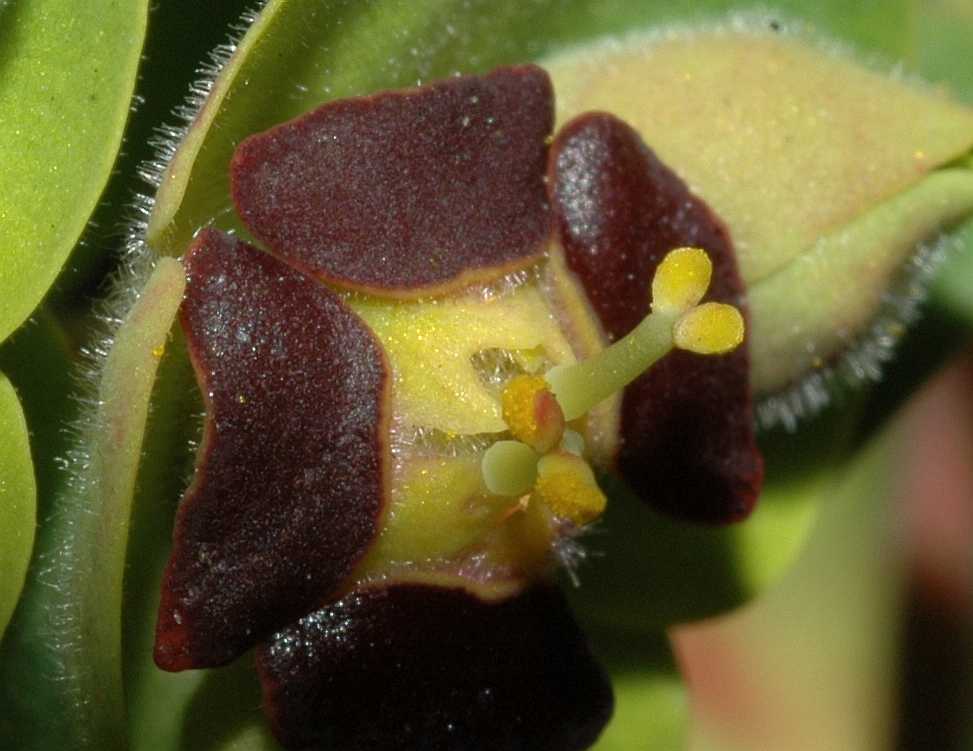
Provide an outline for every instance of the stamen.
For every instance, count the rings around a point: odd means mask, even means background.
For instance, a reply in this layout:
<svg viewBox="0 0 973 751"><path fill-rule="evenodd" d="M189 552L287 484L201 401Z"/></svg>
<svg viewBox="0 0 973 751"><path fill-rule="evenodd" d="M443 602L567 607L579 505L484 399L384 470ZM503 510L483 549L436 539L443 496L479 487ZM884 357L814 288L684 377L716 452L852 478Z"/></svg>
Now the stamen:
<svg viewBox="0 0 973 751"><path fill-rule="evenodd" d="M484 454L481 465L482 475L488 490L495 495L508 496L519 496L529 492L534 485L537 477L537 455L530 447L519 441L497 441L488 448Z"/></svg>
<svg viewBox="0 0 973 751"><path fill-rule="evenodd" d="M565 419L561 407L543 377L530 375L519 375L510 380L502 394L502 407L503 417L514 437L529 446L539 454L545 453L559 443L563 434Z"/></svg>
<svg viewBox="0 0 973 751"><path fill-rule="evenodd" d="M607 504L607 499L597 484L590 466L580 457L567 452L556 451L543 456L538 463L537 468L538 477L535 487L535 496L557 516L565 518L580 527L592 522L602 514Z"/></svg>
<svg viewBox="0 0 973 751"><path fill-rule="evenodd" d="M679 248L668 253L658 267L652 282L652 311L626 336L592 357L578 363L553 367L545 376L568 421L577 419L599 403L625 387L675 347L701 354L722 354L735 348L743 339L743 318L729 305L709 303L696 307L706 291L712 275L712 265L705 251L697 248Z"/></svg>

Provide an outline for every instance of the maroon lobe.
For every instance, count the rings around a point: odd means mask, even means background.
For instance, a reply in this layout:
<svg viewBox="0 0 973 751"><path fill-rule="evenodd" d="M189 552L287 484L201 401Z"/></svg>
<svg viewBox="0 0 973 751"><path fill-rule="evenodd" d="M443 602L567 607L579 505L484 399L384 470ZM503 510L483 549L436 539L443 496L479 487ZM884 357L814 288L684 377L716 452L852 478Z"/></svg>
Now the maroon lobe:
<svg viewBox="0 0 973 751"><path fill-rule="evenodd" d="M412 750L577 751L590 747L610 717L614 700L608 678L594 661L561 593L552 586L540 585L512 599L490 604L461 590L415 585L359 590L279 633L258 651L257 664L263 686L265 706L277 738L288 748L384 751Z"/></svg>
<svg viewBox="0 0 973 751"><path fill-rule="evenodd" d="M535 65L500 69L481 77L456 77L420 88L331 102L303 116L245 140L236 150L231 169L232 190L238 213L255 237L295 266L335 284L384 296L410 297L451 289L476 281L486 281L539 259L551 235L551 221L543 179L547 161L547 139L553 126L553 95L547 74Z"/></svg>
<svg viewBox="0 0 973 751"><path fill-rule="evenodd" d="M595 113L579 117L561 130L551 149L550 181L558 234L570 269L577 275L609 336L613 340L625 335L649 312L651 279L659 262L669 250L686 245L705 248L714 263L713 281L706 299L734 303L746 314L743 282L739 276L729 232L711 210L643 144L636 131L610 115ZM757 500L764 468L755 442L749 378L749 358L746 343L729 355L711 358L675 351L625 389L622 410L622 443L617 459L619 472L641 498L670 514L700 522L723 523L746 518Z"/></svg>
<svg viewBox="0 0 973 751"><path fill-rule="evenodd" d="M186 256L188 285L180 316L193 365L206 397L206 423L195 476L177 514L172 552L164 576L155 647L156 664L170 671L227 663L281 627L308 613L339 586L374 538L385 491L387 442L386 409L388 375L383 353L367 327L331 291L265 253L220 232L204 230Z"/></svg>

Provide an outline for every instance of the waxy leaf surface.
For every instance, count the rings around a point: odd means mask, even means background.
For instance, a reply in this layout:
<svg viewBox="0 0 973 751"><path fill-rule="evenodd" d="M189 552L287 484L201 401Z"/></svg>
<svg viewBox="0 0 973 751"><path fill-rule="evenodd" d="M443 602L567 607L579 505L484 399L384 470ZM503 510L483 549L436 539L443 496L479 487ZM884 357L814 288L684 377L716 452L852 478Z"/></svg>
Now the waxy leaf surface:
<svg viewBox="0 0 973 751"><path fill-rule="evenodd" d="M144 37L148 0L92 0L81 3L58 0L33 0L9 4L0 18L0 152L3 156L3 168L0 172L0 341L20 325L44 296L77 241L107 181L118 150L129 111Z"/></svg>
<svg viewBox="0 0 973 751"><path fill-rule="evenodd" d="M158 665L170 670L219 665L234 659L267 635L311 611L335 590L372 541L386 496L388 375L384 355L367 328L329 289L268 255L216 230L204 230L187 256L187 297L180 314L193 364L205 395L207 418L196 477L177 515L172 555L164 577L155 655Z"/></svg>

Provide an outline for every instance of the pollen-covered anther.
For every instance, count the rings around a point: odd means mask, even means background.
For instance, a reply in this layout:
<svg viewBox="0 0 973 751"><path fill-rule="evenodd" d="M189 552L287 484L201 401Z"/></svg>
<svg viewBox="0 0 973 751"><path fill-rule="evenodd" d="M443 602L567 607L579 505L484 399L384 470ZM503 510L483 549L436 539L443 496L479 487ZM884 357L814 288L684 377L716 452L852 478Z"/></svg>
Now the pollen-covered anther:
<svg viewBox="0 0 973 751"><path fill-rule="evenodd" d="M744 340L744 323L741 313L733 306L720 303L710 302L691 309L678 320L673 329L673 341L677 348L704 355L715 354L722 354L732 351Z"/></svg>
<svg viewBox="0 0 973 751"><path fill-rule="evenodd" d="M539 460L537 468L538 477L534 487L535 497L546 506L555 516L567 519L579 527L589 524L602 515L607 504L606 496L598 486L591 468L585 460L574 454L563 451L556 451L547 454Z"/></svg>
<svg viewBox="0 0 973 751"><path fill-rule="evenodd" d="M699 303L708 289L712 275L712 264L706 252L700 248L682 247L670 251L659 265L653 278L652 287L652 311L677 316L691 309Z"/></svg>
<svg viewBox="0 0 973 751"><path fill-rule="evenodd" d="M501 402L503 417L512 435L518 440L529 446L539 454L544 454L560 442L564 433L565 419L563 411L545 379L541 376L519 375L511 379L503 390Z"/></svg>
<svg viewBox="0 0 973 751"><path fill-rule="evenodd" d="M597 354L579 363L552 368L545 377L567 420L573 420L583 415L596 405L623 389L675 347L701 354L723 354L735 348L743 339L743 319L737 310L725 304L710 303L698 304L708 289L712 274L712 265L705 251L698 248L682 247L669 252L658 266L652 282L652 308L650 314L625 336Z"/></svg>

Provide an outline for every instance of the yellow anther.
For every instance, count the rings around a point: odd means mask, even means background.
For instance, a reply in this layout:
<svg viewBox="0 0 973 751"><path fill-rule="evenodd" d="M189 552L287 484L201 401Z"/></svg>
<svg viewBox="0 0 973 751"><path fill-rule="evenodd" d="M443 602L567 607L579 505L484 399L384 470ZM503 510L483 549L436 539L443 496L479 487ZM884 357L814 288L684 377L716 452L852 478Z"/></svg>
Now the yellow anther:
<svg viewBox="0 0 973 751"><path fill-rule="evenodd" d="M734 307L726 304L710 302L694 308L682 316L675 324L673 330L673 341L677 348L705 355L726 353L733 350L744 340L744 323L741 313Z"/></svg>
<svg viewBox="0 0 973 751"><path fill-rule="evenodd" d="M699 303L709 287L712 273L712 264L706 252L700 248L684 247L670 251L657 267L652 283L652 310L665 314L677 315L688 310Z"/></svg>
<svg viewBox="0 0 973 751"><path fill-rule="evenodd" d="M597 484L590 466L579 456L567 452L557 451L548 454L541 458L537 465L538 477L534 490L536 497L556 516L566 518L578 526L583 526L595 520L603 513L607 503L607 499Z"/></svg>
<svg viewBox="0 0 973 751"><path fill-rule="evenodd" d="M539 453L546 453L560 441L564 430L564 415L548 384L542 376L519 375L510 380L503 392L501 400L503 417L513 436L529 446Z"/></svg>
<svg viewBox="0 0 973 751"><path fill-rule="evenodd" d="M151 353L153 357L157 360L161 360L165 352L165 344L160 344L152 348Z"/></svg>

